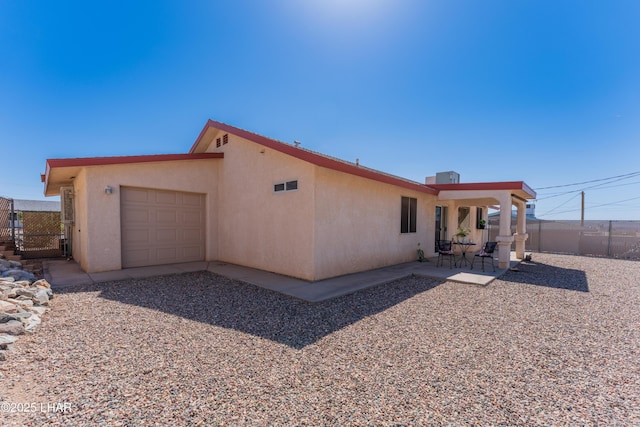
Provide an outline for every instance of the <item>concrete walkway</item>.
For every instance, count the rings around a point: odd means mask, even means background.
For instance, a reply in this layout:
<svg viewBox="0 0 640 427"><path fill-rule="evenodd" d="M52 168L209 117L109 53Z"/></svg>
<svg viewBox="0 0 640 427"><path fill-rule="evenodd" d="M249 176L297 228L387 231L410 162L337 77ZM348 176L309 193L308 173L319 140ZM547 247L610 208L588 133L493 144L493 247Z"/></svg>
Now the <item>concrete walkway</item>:
<svg viewBox="0 0 640 427"><path fill-rule="evenodd" d="M307 281L251 268L217 261L188 263L134 268L96 273L85 273L75 261L51 260L43 262L44 277L52 286L54 290L71 286L84 285L121 280L135 279L172 274L207 270L222 276L252 284L310 302L317 302L352 293L356 291L413 275L437 279L485 286L507 271L496 268L495 272L485 263L485 272L481 271L479 262L472 271L469 267L449 269L447 259L441 267L436 266L437 257L425 262L410 262L314 282ZM520 263L511 253L511 268Z"/></svg>

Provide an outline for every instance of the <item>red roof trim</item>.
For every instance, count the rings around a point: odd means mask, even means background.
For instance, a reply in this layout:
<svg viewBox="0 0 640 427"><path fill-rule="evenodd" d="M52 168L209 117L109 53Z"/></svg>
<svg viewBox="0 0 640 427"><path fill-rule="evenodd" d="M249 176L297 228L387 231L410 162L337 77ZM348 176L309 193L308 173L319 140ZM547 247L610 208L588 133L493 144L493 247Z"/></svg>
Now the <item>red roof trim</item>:
<svg viewBox="0 0 640 427"><path fill-rule="evenodd" d="M372 169L360 166L297 147L223 123L211 120L208 121L191 148L190 153L193 153L201 142L208 128L212 127L235 135L253 142L286 154L321 167L338 171L409 189L436 195L439 192L432 188L423 184L380 172Z"/></svg>
<svg viewBox="0 0 640 427"><path fill-rule="evenodd" d="M536 192L525 183L522 181L511 181L507 182L492 182L470 183L446 184L430 184L431 187L440 191L453 191L476 190L520 190L526 192L532 199L536 197Z"/></svg>
<svg viewBox="0 0 640 427"><path fill-rule="evenodd" d="M51 168L70 167L99 166L108 165L155 162L193 160L223 158L224 153L195 153L193 154L173 154L151 155L125 156L103 157L81 158L47 159L47 173Z"/></svg>

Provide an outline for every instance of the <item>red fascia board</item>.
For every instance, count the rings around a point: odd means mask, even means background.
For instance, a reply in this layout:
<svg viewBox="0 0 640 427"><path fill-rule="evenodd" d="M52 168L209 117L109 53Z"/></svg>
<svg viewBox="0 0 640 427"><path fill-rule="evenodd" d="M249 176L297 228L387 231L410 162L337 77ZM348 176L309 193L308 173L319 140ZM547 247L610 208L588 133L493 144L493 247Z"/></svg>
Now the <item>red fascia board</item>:
<svg viewBox="0 0 640 427"><path fill-rule="evenodd" d="M397 186L434 195L439 192L428 186L418 183L411 182L369 169L343 162L318 154L286 144L282 142L216 121L209 120L196 140L189 153L193 153L201 141L207 129L211 127L227 132L261 145L275 150L318 166L362 177Z"/></svg>
<svg viewBox="0 0 640 427"><path fill-rule="evenodd" d="M193 154L173 154L151 155L129 156L100 157L82 158L47 159L46 163L47 171L52 168L67 167L100 166L106 165L125 164L172 161L209 159L221 158L225 157L223 153L195 153Z"/></svg>
<svg viewBox="0 0 640 427"><path fill-rule="evenodd" d="M536 192L530 188L527 184L522 181L511 181L509 182L495 182L473 183L443 184L430 184L430 186L440 191L453 191L476 190L520 190L526 192L532 199L536 197Z"/></svg>

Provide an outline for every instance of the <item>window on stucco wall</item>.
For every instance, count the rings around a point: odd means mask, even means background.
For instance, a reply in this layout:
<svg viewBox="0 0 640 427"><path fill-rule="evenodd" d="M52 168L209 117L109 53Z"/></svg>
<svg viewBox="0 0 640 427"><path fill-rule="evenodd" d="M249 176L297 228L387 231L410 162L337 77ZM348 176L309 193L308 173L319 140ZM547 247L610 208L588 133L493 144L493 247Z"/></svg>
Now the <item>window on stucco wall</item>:
<svg viewBox="0 0 640 427"><path fill-rule="evenodd" d="M470 228L470 208L468 207L459 207L458 210L458 227L466 228Z"/></svg>
<svg viewBox="0 0 640 427"><path fill-rule="evenodd" d="M401 233L405 234L408 233L416 233L417 211L417 198L403 197L401 199Z"/></svg>
<svg viewBox="0 0 640 427"><path fill-rule="evenodd" d="M298 189L298 181L296 180L291 180L293 181L282 182L274 184L273 191L276 193L284 192L295 191Z"/></svg>

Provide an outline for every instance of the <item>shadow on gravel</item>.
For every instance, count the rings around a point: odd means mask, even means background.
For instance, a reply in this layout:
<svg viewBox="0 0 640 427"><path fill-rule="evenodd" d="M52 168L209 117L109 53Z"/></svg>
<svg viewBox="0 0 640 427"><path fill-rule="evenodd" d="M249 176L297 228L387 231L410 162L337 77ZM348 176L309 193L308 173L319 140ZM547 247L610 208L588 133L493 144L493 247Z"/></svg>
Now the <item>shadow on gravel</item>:
<svg viewBox="0 0 640 427"><path fill-rule="evenodd" d="M586 273L582 270L569 269L531 261L527 262L523 261L518 266L518 271L507 271L500 279L503 281L555 288L585 292L589 292L588 283Z"/></svg>
<svg viewBox="0 0 640 427"><path fill-rule="evenodd" d="M383 311L418 294L434 288L445 282L433 279L417 278L393 282L362 290L352 294L317 303L307 302L208 272L195 272L144 279L113 282L65 289L57 293L100 292L100 297L128 304L157 310L162 312L213 325L236 330L283 344L296 349L301 349L336 331L367 317Z"/></svg>

